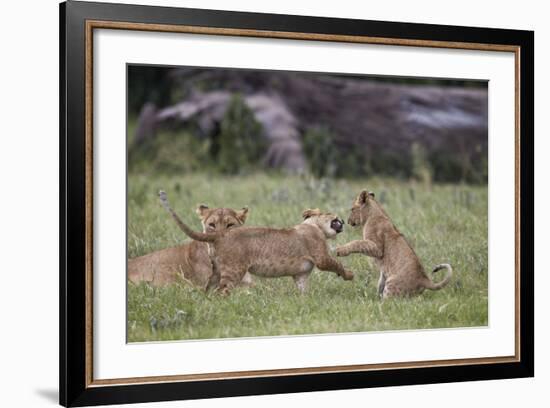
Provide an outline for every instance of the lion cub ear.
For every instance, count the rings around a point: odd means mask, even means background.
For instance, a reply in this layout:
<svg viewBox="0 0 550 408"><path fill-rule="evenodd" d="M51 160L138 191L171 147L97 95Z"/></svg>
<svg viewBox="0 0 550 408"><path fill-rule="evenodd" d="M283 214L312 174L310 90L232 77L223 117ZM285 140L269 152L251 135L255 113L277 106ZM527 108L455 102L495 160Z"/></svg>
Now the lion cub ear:
<svg viewBox="0 0 550 408"><path fill-rule="evenodd" d="M302 215L303 219L307 219L313 216L317 216L321 214L321 212L318 208L316 209L307 209L303 211Z"/></svg>
<svg viewBox="0 0 550 408"><path fill-rule="evenodd" d="M249 210L248 207L243 207L242 209L236 212L236 215L240 222L244 224L246 220L248 213Z"/></svg>
<svg viewBox="0 0 550 408"><path fill-rule="evenodd" d="M368 191L366 190L364 190L360 192L356 199L356 203L359 205L363 205L367 202L368 196Z"/></svg>
<svg viewBox="0 0 550 408"><path fill-rule="evenodd" d="M208 216L209 208L207 205L201 204L197 207L196 212L200 218L204 219L205 218Z"/></svg>
<svg viewBox="0 0 550 408"><path fill-rule="evenodd" d="M366 204L368 199L371 198L375 198L375 194L372 192L365 190L363 190L358 196L356 200L359 205L363 205Z"/></svg>

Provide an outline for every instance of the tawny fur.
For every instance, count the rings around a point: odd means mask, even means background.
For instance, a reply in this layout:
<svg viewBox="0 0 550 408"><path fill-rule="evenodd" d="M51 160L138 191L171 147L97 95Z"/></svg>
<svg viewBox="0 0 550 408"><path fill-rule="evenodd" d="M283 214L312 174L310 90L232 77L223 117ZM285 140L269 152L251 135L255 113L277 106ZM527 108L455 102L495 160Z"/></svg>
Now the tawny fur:
<svg viewBox="0 0 550 408"><path fill-rule="evenodd" d="M363 239L350 242L337 248L337 256L347 256L353 253L360 253L374 258L380 272L378 287L379 294L384 297L397 296L409 296L419 294L425 289L437 290L447 286L452 276L452 267L448 264L440 264L434 268L433 273L446 268L447 273L444 279L438 283L434 283L426 274L419 258L403 236L394 225L379 203L374 199L374 194L365 190L360 193L354 201L348 222L351 226L363 226Z"/></svg>
<svg viewBox="0 0 550 408"><path fill-rule="evenodd" d="M202 288L205 288L212 273L212 265L207 244L203 242L193 241L185 244L157 251L128 260L128 279L132 282L136 283L144 281L156 286L160 286L185 281ZM248 212L247 208L238 211L227 208L210 209L204 205L200 205L196 211L201 221L204 232L221 231L239 227L245 223ZM243 279L243 284L251 284L250 275L246 275Z"/></svg>
<svg viewBox="0 0 550 408"><path fill-rule="evenodd" d="M239 283L247 272L264 277L272 277L293 276L299 291L304 292L307 288L307 279L315 266L321 270L334 272L346 280L353 280L353 273L345 268L341 263L330 255L326 240L334 237L342 230L343 222L333 214L323 213L317 209L304 211L302 223L290 228L280 229L261 227L245 227L224 231L202 233L194 231L186 225L170 207L164 192L160 192L161 202L183 231L193 239L211 243L214 272L207 287L217 287L221 292L226 294Z"/></svg>

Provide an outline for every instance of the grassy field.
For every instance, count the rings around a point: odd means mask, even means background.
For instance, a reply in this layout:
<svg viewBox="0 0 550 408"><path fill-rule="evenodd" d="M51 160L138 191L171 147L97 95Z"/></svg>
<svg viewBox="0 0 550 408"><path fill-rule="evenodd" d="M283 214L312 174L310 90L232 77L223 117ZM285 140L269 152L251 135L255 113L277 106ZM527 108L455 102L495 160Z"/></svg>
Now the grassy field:
<svg viewBox="0 0 550 408"><path fill-rule="evenodd" d="M300 296L291 278L267 279L255 278L255 287L234 290L228 298L206 293L182 283L163 288L154 288L145 284L128 284L128 338L130 342L162 340L239 337L390 330L483 326L488 323L487 186L449 185L425 186L417 183L378 179L360 181L316 180L305 177L261 174L235 178L216 175L152 176L148 174L130 174L128 181L128 256L133 257L184 242L188 240L158 203L157 194L159 189L167 190L173 208L191 225L200 230L200 223L193 210L198 203L205 203L212 207L222 206L236 208L250 206L248 225L283 227L299 223L301 212L308 207L333 211L346 220L353 199L362 188L373 190L401 232L407 237L428 270L437 263L448 262L452 264L455 275L450 285L438 292L426 291L416 298L379 301L376 291L378 272L370 258L356 254L340 260L355 273L354 281L346 282L331 273L315 270L312 274L308 292ZM347 225L336 241L330 241L331 247L360 237L361 231Z"/></svg>

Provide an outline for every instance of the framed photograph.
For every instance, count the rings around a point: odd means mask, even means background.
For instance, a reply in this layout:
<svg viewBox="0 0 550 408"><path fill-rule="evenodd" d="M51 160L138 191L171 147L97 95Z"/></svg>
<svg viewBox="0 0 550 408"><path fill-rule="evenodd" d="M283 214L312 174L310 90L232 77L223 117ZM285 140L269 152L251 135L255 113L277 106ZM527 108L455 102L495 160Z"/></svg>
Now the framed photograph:
<svg viewBox="0 0 550 408"><path fill-rule="evenodd" d="M60 402L64 407L525 377L534 376L533 152L534 32L525 31L126 5L69 1L60 5L60 215Z"/></svg>

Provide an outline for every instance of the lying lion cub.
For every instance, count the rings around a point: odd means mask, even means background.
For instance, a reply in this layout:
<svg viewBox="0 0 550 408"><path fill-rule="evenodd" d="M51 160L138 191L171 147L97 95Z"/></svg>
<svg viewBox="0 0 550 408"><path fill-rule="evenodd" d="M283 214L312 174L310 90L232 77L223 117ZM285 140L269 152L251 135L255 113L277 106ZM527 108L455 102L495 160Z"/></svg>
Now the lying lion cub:
<svg viewBox="0 0 550 408"><path fill-rule="evenodd" d="M212 265L208 251L208 244L196 241L158 251L128 260L128 279L132 282L136 283L144 281L156 286L160 286L177 282L182 279L200 287L205 288L212 273ZM196 210L205 232L221 231L239 227L245 223L248 212L247 208L237 211L227 208L210 209L205 205L200 205ZM251 277L247 274L243 279L243 284L251 283Z"/></svg>
<svg viewBox="0 0 550 408"><path fill-rule="evenodd" d="M363 226L363 239L350 242L337 248L337 256L346 256L352 253L361 253L375 258L376 263L380 270L380 276L378 286L378 294L383 297L396 296L408 296L421 293L424 289L439 290L448 284L452 275L452 267L448 264L440 264L433 269L432 274L442 269L447 269L446 277L439 283L433 283L425 273L418 257L400 232L399 232L381 206L375 199L372 192L362 191L354 201L348 223L353 226Z"/></svg>
<svg viewBox="0 0 550 408"><path fill-rule="evenodd" d="M353 280L353 273L345 269L342 264L329 255L326 239L333 238L343 230L343 221L331 213L322 213L319 209L303 211L304 222L291 228L281 229L254 227L246 227L214 232L197 232L188 227L169 206L165 192L159 192L161 202L183 231L194 240L211 243L213 248L212 255L214 272L208 286L212 287L217 284L219 291L226 294L239 282L247 272L264 277L292 276L300 292L306 291L308 277L315 266L322 270L335 272L346 280Z"/></svg>

